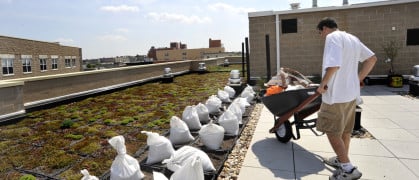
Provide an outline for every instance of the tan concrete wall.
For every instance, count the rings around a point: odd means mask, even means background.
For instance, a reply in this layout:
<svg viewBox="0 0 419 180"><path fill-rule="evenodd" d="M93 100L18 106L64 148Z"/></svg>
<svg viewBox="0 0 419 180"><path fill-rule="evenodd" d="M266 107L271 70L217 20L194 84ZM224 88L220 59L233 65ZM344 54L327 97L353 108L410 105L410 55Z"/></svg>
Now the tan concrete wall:
<svg viewBox="0 0 419 180"><path fill-rule="evenodd" d="M224 47L217 47L215 48L207 48L189 49L185 49L165 50L159 50L155 53L157 53L157 61L177 60L184 60L188 59L189 60L193 60L204 59L203 56L206 53L218 53L223 52L225 51Z"/></svg>
<svg viewBox="0 0 419 180"><path fill-rule="evenodd" d="M81 71L82 49L76 47L62 46L57 43L46 42L23 39L3 36L0 36L0 54L9 54L14 55L14 75L4 75L0 74L0 80L8 80L12 79L21 78L50 75L65 73L77 72ZM21 59L21 55L31 55L32 57L31 73L23 73ZM76 62L75 67L67 68L65 66L65 56L75 56ZM42 72L40 69L39 55L47 55L47 70ZM52 70L51 67L52 65L51 56L58 56L58 70Z"/></svg>
<svg viewBox="0 0 419 180"><path fill-rule="evenodd" d="M46 76L42 76L0 81L0 123L6 115L24 111L28 108L32 108L41 105L57 101L68 99L68 96L73 97L78 95L76 94L90 93L90 91L112 89L116 87L124 87L130 85L134 85L154 78L156 79L162 77L165 68L171 68L173 74L178 74L185 73L198 68L198 63L205 62L207 66L211 66L221 64L225 58L219 58L217 59L210 59L199 61L192 60L143 65L100 70L79 72Z"/></svg>
<svg viewBox="0 0 419 180"><path fill-rule="evenodd" d="M371 74L380 75L387 74L390 65L383 62L386 58L382 49L382 45L391 40L395 40L401 47L399 54L395 62L395 69L397 73L406 74L411 74L411 70L413 66L419 63L419 46L406 46L406 35L407 29L414 28L419 28L419 2L410 3L387 5L372 7L350 8L344 9L313 12L306 12L283 14L279 14L279 19L292 19L297 18L298 25L298 32L285 34L280 33L280 60L281 66L293 68L306 75L311 75L320 74L324 41L318 34L316 27L318 22L324 17L332 17L336 19L340 30L354 34L376 54L379 60L376 65ZM249 17L249 38L250 56L251 76L265 76L266 68L265 34L270 34L270 56L272 73L275 73L276 67L276 38L275 15L267 16ZM397 28L392 31L392 27Z"/></svg>

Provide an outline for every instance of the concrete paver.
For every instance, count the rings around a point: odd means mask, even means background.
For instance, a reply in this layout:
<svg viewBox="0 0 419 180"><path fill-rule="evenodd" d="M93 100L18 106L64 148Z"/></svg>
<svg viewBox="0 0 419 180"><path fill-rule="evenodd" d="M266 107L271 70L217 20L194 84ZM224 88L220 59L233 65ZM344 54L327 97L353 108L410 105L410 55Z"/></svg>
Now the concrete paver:
<svg viewBox="0 0 419 180"><path fill-rule="evenodd" d="M419 99L400 95L400 93L404 93L408 92L408 84L401 88L391 88L380 85L367 86L362 89L361 94L364 102L361 106L362 110L361 115L361 125L371 133L374 138L352 138L350 153L350 158L354 165L358 167L363 174L362 179L375 179L379 180L384 179L419 179ZM285 144L278 141L275 136L267 131L273 126L273 116L265 106L262 111L249 148L242 166L238 179L241 180L253 180L256 178L265 180L290 179L327 179L335 169L321 162L323 157L330 157L335 155L325 135L317 136L309 130L300 130L302 137L298 140L292 140Z"/></svg>

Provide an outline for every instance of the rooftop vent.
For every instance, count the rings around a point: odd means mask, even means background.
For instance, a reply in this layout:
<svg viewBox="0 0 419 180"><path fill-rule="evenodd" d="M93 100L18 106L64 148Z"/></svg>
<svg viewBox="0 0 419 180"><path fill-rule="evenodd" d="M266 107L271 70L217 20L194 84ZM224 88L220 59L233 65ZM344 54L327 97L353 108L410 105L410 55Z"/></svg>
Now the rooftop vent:
<svg viewBox="0 0 419 180"><path fill-rule="evenodd" d="M290 5L292 10L295 10L300 8L300 3L291 3Z"/></svg>
<svg viewBox="0 0 419 180"><path fill-rule="evenodd" d="M317 0L313 0L312 2L312 6L313 8L317 7Z"/></svg>

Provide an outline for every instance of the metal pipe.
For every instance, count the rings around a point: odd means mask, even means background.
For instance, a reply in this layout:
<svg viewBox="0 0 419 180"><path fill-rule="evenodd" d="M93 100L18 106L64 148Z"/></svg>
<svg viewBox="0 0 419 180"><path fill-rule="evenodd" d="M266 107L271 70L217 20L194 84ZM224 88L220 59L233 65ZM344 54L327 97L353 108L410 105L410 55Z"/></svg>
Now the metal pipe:
<svg viewBox="0 0 419 180"><path fill-rule="evenodd" d="M276 52L277 58L276 56L277 66L277 73L281 72L280 71L280 36L279 27L280 29L279 24L279 16L280 15L276 14L276 21L275 19L276 23Z"/></svg>
<svg viewBox="0 0 419 180"><path fill-rule="evenodd" d="M248 37L245 38L246 54L246 70L247 80L247 84L251 83L250 82L250 67L249 52Z"/></svg>
<svg viewBox="0 0 419 180"><path fill-rule="evenodd" d="M245 61L244 48L244 44L242 41L242 77L244 77L245 69Z"/></svg>
<svg viewBox="0 0 419 180"><path fill-rule="evenodd" d="M267 74L266 74L267 76L266 81L267 83L270 79L271 75L271 71L270 56L270 49L269 38L269 34L266 34L265 37L265 42L266 54L266 58L267 72L266 70Z"/></svg>

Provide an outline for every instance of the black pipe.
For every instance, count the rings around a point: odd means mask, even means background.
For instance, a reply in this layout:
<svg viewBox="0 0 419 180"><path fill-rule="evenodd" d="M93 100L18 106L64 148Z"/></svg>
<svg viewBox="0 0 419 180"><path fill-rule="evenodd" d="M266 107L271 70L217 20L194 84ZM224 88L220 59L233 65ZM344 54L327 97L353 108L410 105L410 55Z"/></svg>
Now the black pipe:
<svg viewBox="0 0 419 180"><path fill-rule="evenodd" d="M246 54L246 70L247 80L247 84L250 84L250 70L249 55L249 48L248 41L248 37L245 38Z"/></svg>
<svg viewBox="0 0 419 180"><path fill-rule="evenodd" d="M267 34L265 35L266 51L266 57L267 69L266 73L267 71L267 76L266 81L267 83L270 79L271 75L271 71L270 56L270 49L269 38L269 34Z"/></svg>
<svg viewBox="0 0 419 180"><path fill-rule="evenodd" d="M245 64L245 60L244 49L244 44L242 41L242 77L246 76L244 75L245 71L245 66L244 68Z"/></svg>

